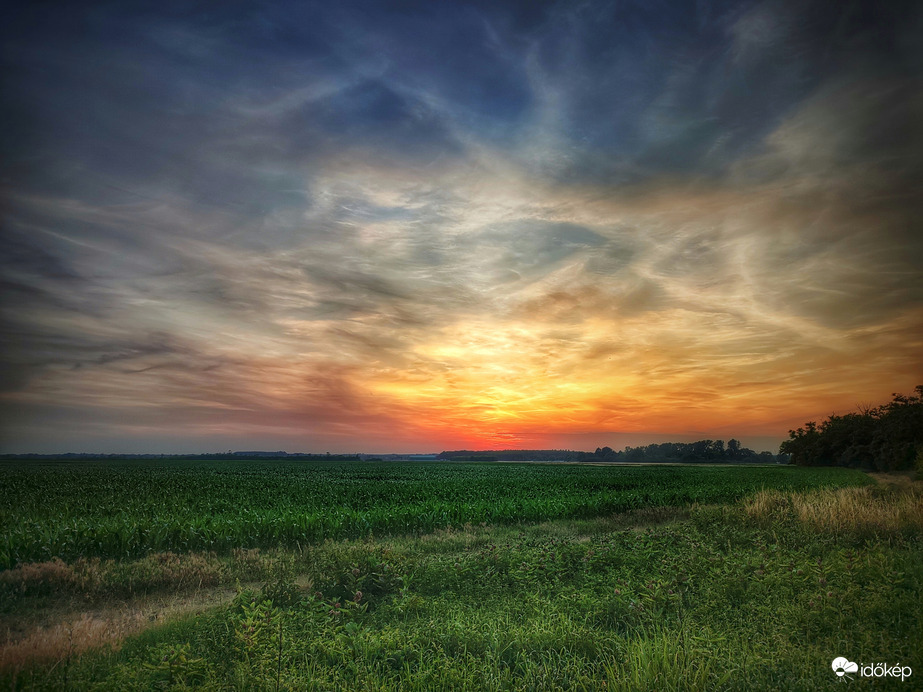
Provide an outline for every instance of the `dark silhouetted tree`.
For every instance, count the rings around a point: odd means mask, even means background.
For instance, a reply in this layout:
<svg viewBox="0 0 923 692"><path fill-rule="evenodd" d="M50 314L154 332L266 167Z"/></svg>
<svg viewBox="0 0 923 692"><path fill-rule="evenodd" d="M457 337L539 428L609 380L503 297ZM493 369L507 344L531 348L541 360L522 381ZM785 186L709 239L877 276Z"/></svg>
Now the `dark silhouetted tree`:
<svg viewBox="0 0 923 692"><path fill-rule="evenodd" d="M886 471L909 469L913 466L916 456L923 448L923 384L915 388L915 395L894 394L892 402L875 408L863 407L856 413L830 416L818 426L815 422L807 422L804 427L789 431L790 439L782 443L779 453L792 455L790 463L801 465L829 465L858 467Z"/></svg>

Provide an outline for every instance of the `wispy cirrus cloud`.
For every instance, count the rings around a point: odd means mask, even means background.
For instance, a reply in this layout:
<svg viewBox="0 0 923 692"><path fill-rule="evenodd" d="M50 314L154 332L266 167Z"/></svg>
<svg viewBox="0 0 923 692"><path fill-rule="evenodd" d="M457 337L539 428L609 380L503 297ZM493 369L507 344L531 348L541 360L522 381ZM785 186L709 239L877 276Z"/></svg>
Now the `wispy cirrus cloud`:
<svg viewBox="0 0 923 692"><path fill-rule="evenodd" d="M919 383L923 314L919 188L921 159L920 49L910 40L921 13L910 7L832 9L821 3L717 3L654 12L644 5L591 3L536 7L532 4L420 6L399 14L368 6L273 3L212 13L145 11L134 5L71 8L55 16L24 5L4 45L12 96L5 103L4 190L2 330L3 444L8 450L80 448L89 444L131 449L201 444L258 447L425 449L455 446L561 446L597 434L600 444L666 434L780 438L789 426L852 401L875 401Z"/></svg>

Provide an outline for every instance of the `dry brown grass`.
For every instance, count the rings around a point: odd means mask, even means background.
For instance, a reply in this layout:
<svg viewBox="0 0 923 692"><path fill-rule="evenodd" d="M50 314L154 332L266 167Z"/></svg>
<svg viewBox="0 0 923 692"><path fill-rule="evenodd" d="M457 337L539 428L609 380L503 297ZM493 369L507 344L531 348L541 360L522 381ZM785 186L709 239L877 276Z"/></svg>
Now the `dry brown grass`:
<svg viewBox="0 0 923 692"><path fill-rule="evenodd" d="M75 619L58 623L46 628L35 628L21 638L6 643L0 646L0 670L21 669L37 662L50 661L62 661L91 649L108 648L117 649L124 637L139 631L144 624L141 614L132 617L112 618L98 617L90 613L84 613Z"/></svg>
<svg viewBox="0 0 923 692"><path fill-rule="evenodd" d="M24 564L12 569L0 572L0 589L24 597L46 594L65 595L79 595L88 599L113 596L123 597L160 590L181 591L213 587L229 580L229 567L212 553L192 553L180 555L169 552L153 554L131 562L80 558L70 565L56 558L46 562ZM259 551L244 551L246 555L243 578L248 579L253 570L251 563L260 564Z"/></svg>
<svg viewBox="0 0 923 692"><path fill-rule="evenodd" d="M887 485L816 490L808 493L786 492L765 489L744 502L744 509L751 517L768 520L791 516L818 529L835 533L855 532L865 534L885 534L909 531L923 532L923 486L909 482L896 481Z"/></svg>
<svg viewBox="0 0 923 692"><path fill-rule="evenodd" d="M903 490L923 487L923 483L915 480L913 471L905 471L901 472L891 472L887 473L873 472L867 474L881 485L894 489Z"/></svg>
<svg viewBox="0 0 923 692"><path fill-rule="evenodd" d="M136 580L143 589L157 589L182 590L192 588L198 589L215 586L221 583L227 573L227 567L218 560L214 553L191 553L179 555L169 552L154 554L140 561L128 565L128 578Z"/></svg>
<svg viewBox="0 0 923 692"><path fill-rule="evenodd" d="M232 570L235 575L242 580L252 580L266 578L271 572L273 565L273 561L271 557L261 552L258 548L248 549L236 548L232 550Z"/></svg>
<svg viewBox="0 0 923 692"><path fill-rule="evenodd" d="M13 608L0 619L0 669L21 668L36 661L63 661L90 649L118 647L124 638L174 615L229 599L235 592L220 585L229 583L232 576L248 582L262 573L271 560L256 550L236 552L231 561L234 569L211 553L174 554L170 552L157 553L129 562L80 558L70 565L58 559L37 563L28 563L0 573L0 594Z"/></svg>
<svg viewBox="0 0 923 692"><path fill-rule="evenodd" d="M0 572L0 594L13 608L0 619L0 669L19 669L34 662L65 661L89 649L118 648L124 638L170 618L230 600L236 592L227 586L235 580L252 585L274 573L279 557L255 549L234 550L229 559L220 559L213 553L154 553L138 560L120 561L81 558L70 564L58 559L37 563L29 563Z"/></svg>
<svg viewBox="0 0 923 692"><path fill-rule="evenodd" d="M0 670L17 670L42 662L63 662L84 652L97 649L118 649L125 638L172 619L210 608L229 601L236 593L235 589L208 589L184 596L167 595L160 597L140 597L108 608L86 611L60 610L46 615L42 624L8 623L5 632L0 632Z"/></svg>
<svg viewBox="0 0 923 692"><path fill-rule="evenodd" d="M13 589L19 592L24 593L71 587L75 586L79 580L73 565L68 565L60 559L56 558L50 561L38 563L28 563L10 570L0 572L0 585Z"/></svg>

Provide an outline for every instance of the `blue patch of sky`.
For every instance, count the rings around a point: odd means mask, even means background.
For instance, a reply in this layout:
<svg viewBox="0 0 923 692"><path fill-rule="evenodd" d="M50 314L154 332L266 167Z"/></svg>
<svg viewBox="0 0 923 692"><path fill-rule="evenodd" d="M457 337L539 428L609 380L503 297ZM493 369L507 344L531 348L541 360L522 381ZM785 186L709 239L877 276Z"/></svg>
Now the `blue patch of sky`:
<svg viewBox="0 0 923 692"><path fill-rule="evenodd" d="M5 32L8 100L5 108L7 169L18 164L34 185L82 185L76 167L139 185L173 186L200 202L235 205L258 216L268 206L306 205L304 165L338 152L361 149L399 163L421 164L438 157L461 157L467 136L511 152L523 147L545 88L561 93L554 134L569 148L570 164L556 174L568 179L623 183L663 175L723 175L734 161L751 153L774 127L828 77L849 67L855 52L893 67L919 67L919 50L904 45L894 28L908 10L853 3L662 2L460 3L447 2L231 3L216 5L130 3L62 6L22 5ZM329 94L277 113L244 116L235 106L267 103L320 80L334 84ZM535 58L540 77L528 73L530 60ZM41 167L27 164L45 156Z"/></svg>

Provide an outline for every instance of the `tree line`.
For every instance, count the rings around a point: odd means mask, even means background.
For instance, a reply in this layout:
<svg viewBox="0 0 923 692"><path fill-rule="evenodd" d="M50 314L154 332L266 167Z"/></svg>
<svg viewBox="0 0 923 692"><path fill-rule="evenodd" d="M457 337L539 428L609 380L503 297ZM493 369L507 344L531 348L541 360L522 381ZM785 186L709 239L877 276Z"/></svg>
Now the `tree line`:
<svg viewBox="0 0 923 692"><path fill-rule="evenodd" d="M727 444L722 440L702 440L690 443L672 442L635 447L627 447L621 451L616 451L608 447L597 448L593 454L596 459L607 461L639 462L652 461L672 461L692 463L703 462L766 462L771 463L777 461L777 457L768 451L758 453L751 449L742 446L738 440L730 439Z"/></svg>
<svg viewBox="0 0 923 692"><path fill-rule="evenodd" d="M435 457L441 460L464 461L580 461L589 453L580 451L544 449L546 450L495 450L483 451L465 450L443 451Z"/></svg>
<svg viewBox="0 0 923 692"><path fill-rule="evenodd" d="M923 385L918 385L911 395L892 394L892 402L876 407L862 407L856 412L843 415L831 415L819 424L812 420L796 430L789 430L790 439L781 444L780 453L791 455L791 463L806 466L843 466L882 471L908 470L919 464L919 470L923 471Z"/></svg>
<svg viewBox="0 0 923 692"><path fill-rule="evenodd" d="M772 463L779 459L770 452L757 452L742 446L738 440L732 439L726 443L722 440L703 440L689 443L673 442L634 447L628 446L618 452L607 446L597 449L593 452L566 450L502 450L480 451L464 450L444 451L437 455L438 459L458 461L567 461L590 462L598 461L617 462L685 462L689 463L706 462L757 462Z"/></svg>

